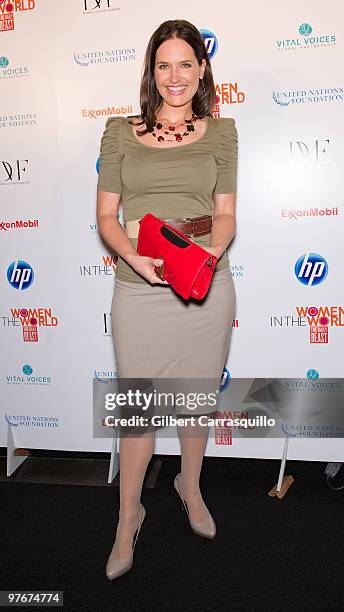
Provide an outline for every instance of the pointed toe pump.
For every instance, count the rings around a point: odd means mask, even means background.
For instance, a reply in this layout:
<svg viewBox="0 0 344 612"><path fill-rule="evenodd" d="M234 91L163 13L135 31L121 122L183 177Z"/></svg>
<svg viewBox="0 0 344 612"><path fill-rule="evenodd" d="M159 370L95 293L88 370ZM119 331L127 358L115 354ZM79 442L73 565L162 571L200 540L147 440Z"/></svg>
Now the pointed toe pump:
<svg viewBox="0 0 344 612"><path fill-rule="evenodd" d="M111 552L107 562L106 569L106 575L109 580L113 580L119 577L124 574L130 570L133 564L133 556L134 550L138 537L142 524L146 515L145 507L140 502L140 515L139 524L134 536L133 545L132 551L130 556L125 558L115 558L113 550Z"/></svg>
<svg viewBox="0 0 344 612"><path fill-rule="evenodd" d="M187 505L184 499L181 494L179 482L180 478L180 472L175 478L174 483L174 487L180 498L188 516L191 528L198 535L209 539L213 539L216 534L216 525L212 516L208 510L208 516L206 520L199 522L192 521L190 517Z"/></svg>

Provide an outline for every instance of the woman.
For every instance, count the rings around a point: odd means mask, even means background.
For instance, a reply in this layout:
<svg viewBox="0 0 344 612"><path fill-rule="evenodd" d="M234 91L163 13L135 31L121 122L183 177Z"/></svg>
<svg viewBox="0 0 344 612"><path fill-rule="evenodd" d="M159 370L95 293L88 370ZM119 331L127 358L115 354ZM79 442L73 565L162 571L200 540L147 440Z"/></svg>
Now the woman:
<svg viewBox="0 0 344 612"><path fill-rule="evenodd" d="M133 118L108 118L101 143L100 171L98 185L97 220L102 237L119 256L112 307L112 320L117 370L120 377L194 378L215 377L220 380L228 353L235 306L235 292L226 250L235 233L237 135L234 119L213 119L211 112L215 105L215 87L206 48L197 28L185 20L173 20L162 23L151 37L146 52L140 93L141 117ZM219 259L207 296L200 302L182 300L157 272L163 260L138 255L136 250L139 220L148 212L173 224L187 234L188 227L193 240ZM154 451L154 432L150 431L139 436L121 435L120 448L120 510L115 541L105 569L108 578L113 579L128 571L132 567L134 546L146 512L140 501L141 491L147 466ZM199 479L209 428L196 422L196 426L178 427L181 449L181 472L175 477L174 486L184 504L192 529L203 537L214 538L216 530L215 523L202 498L199 486ZM120 224L117 216L120 197L123 207L125 231ZM199 229L197 218L208 214L208 225ZM192 233L187 222L188 217L194 219ZM204 413L212 412L210 406Z"/></svg>

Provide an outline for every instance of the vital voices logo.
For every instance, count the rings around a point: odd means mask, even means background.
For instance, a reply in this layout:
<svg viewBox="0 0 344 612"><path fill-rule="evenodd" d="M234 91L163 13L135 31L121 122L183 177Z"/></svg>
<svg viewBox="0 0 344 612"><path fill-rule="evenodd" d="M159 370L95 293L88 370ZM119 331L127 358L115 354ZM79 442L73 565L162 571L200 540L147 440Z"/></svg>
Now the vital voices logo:
<svg viewBox="0 0 344 612"><path fill-rule="evenodd" d="M114 6L114 0L82 0L83 8L83 14L92 15L112 11L120 11L120 8L118 6Z"/></svg>
<svg viewBox="0 0 344 612"><path fill-rule="evenodd" d="M29 159L16 159L14 160L0 160L0 185L29 184L28 176L29 168Z"/></svg>
<svg viewBox="0 0 344 612"><path fill-rule="evenodd" d="M308 370L306 374L307 378L311 380L317 380L319 377L319 372L315 369L312 368Z"/></svg>
<svg viewBox="0 0 344 612"><path fill-rule="evenodd" d="M14 66L10 65L10 62L8 58L4 56L0 56L0 80L25 77L29 75L29 70L27 66Z"/></svg>
<svg viewBox="0 0 344 612"><path fill-rule="evenodd" d="M96 119L100 117L107 116L112 116L116 115L125 116L133 113L133 108L131 104L126 106L109 106L101 108L82 109L82 117L89 119Z"/></svg>
<svg viewBox="0 0 344 612"><path fill-rule="evenodd" d="M290 38L281 39L276 41L278 51L294 51L298 49L302 49L320 47L325 47L334 46L336 43L336 35L332 33L326 33L319 34L314 32L312 25L303 22L299 27L295 35Z"/></svg>
<svg viewBox="0 0 344 612"><path fill-rule="evenodd" d="M32 365L26 364L22 368L22 372L19 374L13 374L5 376L6 383L10 385L43 386L50 386L52 383L52 379L50 375L38 373L33 371Z"/></svg>
<svg viewBox="0 0 344 612"><path fill-rule="evenodd" d="M205 45L209 59L210 60L214 57L218 49L218 41L216 36L214 33L207 29L200 29L199 31Z"/></svg>
<svg viewBox="0 0 344 612"><path fill-rule="evenodd" d="M81 67L88 67L103 64L125 63L136 60L136 52L135 48L112 48L114 49L97 50L78 52L74 52L74 60L77 65Z"/></svg>
<svg viewBox="0 0 344 612"><path fill-rule="evenodd" d="M273 90L272 97L275 103L281 107L312 103L320 103L343 102L343 87L332 87L328 88L324 88L303 90L304 89L296 90Z"/></svg>
<svg viewBox="0 0 344 612"><path fill-rule="evenodd" d="M8 127L10 128L25 127L35 127L38 123L38 115L35 113L24 113L21 114L0 115L0 128L4 128Z"/></svg>
<svg viewBox="0 0 344 612"><path fill-rule="evenodd" d="M299 257L294 268L294 272L296 277L299 282L307 286L314 286L323 282L328 274L328 265L325 259L320 255L316 253L306 253Z"/></svg>
<svg viewBox="0 0 344 612"><path fill-rule="evenodd" d="M32 285L34 278L34 273L33 269L30 264L22 260L16 260L11 263L8 267L7 272L7 278L10 285L15 289L19 290L23 290L27 289Z"/></svg>

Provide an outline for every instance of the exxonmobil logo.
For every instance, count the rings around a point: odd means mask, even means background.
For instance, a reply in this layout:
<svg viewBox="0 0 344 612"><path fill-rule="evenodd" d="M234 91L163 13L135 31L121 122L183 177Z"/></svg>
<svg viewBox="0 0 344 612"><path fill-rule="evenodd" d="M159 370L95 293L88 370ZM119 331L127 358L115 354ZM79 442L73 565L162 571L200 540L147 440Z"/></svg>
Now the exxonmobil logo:
<svg viewBox="0 0 344 612"><path fill-rule="evenodd" d="M13 229L39 228L39 220L37 219L32 220L28 219L29 220L25 220L19 219L21 220L9 221L0 221L0 231L7 231Z"/></svg>

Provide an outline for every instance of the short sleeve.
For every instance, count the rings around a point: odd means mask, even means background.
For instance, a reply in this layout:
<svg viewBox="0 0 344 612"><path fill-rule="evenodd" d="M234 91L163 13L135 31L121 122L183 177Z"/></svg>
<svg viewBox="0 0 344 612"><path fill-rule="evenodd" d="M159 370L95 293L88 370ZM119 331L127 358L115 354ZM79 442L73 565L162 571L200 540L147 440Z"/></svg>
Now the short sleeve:
<svg viewBox="0 0 344 612"><path fill-rule="evenodd" d="M218 129L217 144L215 154L215 159L217 167L217 182L213 193L222 194L236 192L237 188L237 165L238 141L237 130L235 124L235 120L231 118L218 118Z"/></svg>
<svg viewBox="0 0 344 612"><path fill-rule="evenodd" d="M122 189L120 173L121 171L121 167L122 155L120 151L120 137L121 117L113 117L108 119L107 118L105 129L101 139L100 152L100 163L97 189L108 192L117 193L121 193Z"/></svg>

